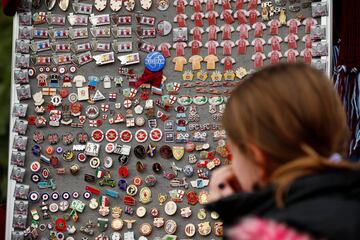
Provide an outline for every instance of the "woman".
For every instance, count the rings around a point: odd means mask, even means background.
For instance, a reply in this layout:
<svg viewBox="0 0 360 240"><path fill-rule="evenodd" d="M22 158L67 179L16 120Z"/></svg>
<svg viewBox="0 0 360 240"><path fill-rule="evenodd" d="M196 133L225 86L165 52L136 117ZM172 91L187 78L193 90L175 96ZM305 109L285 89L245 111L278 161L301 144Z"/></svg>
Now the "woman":
<svg viewBox="0 0 360 240"><path fill-rule="evenodd" d="M360 239L360 166L342 159L346 152L348 132L345 116L341 103L331 83L324 74L304 64L282 64L268 67L253 74L232 92L223 116L223 125L228 137L228 144L232 157L231 165L223 167L214 172L210 184L210 202L207 206L208 210L217 211L224 222L225 234L229 239L265 239L269 240L276 239Z"/></svg>

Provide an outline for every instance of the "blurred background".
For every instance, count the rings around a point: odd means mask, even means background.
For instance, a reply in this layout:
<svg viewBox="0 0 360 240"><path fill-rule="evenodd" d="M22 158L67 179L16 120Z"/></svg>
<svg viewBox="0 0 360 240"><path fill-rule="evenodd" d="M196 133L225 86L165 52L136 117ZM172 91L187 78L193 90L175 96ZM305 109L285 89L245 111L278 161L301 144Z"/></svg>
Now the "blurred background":
<svg viewBox="0 0 360 240"><path fill-rule="evenodd" d="M11 91L11 77L10 73L11 67L12 34L12 17L5 16L2 12L1 8L0 15L0 174L0 203L4 205L6 198L7 185L8 155L8 149L9 139L8 135L9 131L10 95Z"/></svg>

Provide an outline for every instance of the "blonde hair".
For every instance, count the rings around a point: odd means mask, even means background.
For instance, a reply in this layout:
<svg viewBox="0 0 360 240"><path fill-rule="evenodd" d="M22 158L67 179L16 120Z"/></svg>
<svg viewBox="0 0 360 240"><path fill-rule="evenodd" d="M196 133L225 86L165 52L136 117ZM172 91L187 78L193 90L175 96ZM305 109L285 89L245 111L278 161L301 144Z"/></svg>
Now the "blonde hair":
<svg viewBox="0 0 360 240"><path fill-rule="evenodd" d="M260 148L266 157L265 170L269 178L270 182L274 184L276 189L275 196L278 207L284 207L283 196L285 192L294 181L301 177L332 169L347 169L352 170L359 169L360 165L344 160L335 163L328 159L333 153L338 153L344 156L349 134L344 110L338 96L331 83L323 73L305 64L280 64L267 67L251 75L240 85L232 93L223 116L223 125L228 137L246 154L248 144L252 144Z"/></svg>

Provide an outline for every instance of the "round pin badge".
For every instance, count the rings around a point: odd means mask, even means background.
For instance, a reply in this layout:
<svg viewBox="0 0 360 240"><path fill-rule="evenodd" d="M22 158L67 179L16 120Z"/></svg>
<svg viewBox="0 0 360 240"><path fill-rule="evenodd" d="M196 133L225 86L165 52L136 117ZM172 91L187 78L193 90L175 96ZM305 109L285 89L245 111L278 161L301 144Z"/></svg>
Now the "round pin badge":
<svg viewBox="0 0 360 240"><path fill-rule="evenodd" d="M196 192L192 191L189 191L187 194L187 199L189 204L194 205L197 203L198 199Z"/></svg>
<svg viewBox="0 0 360 240"><path fill-rule="evenodd" d="M112 167L113 163L113 159L109 156L106 156L104 159L104 167L108 169Z"/></svg>
<svg viewBox="0 0 360 240"><path fill-rule="evenodd" d="M30 164L30 168L32 172L38 172L40 170L41 166L40 162L33 162Z"/></svg>
<svg viewBox="0 0 360 240"><path fill-rule="evenodd" d="M105 150L107 153L112 153L113 152L115 148L115 144L113 143L108 143L107 145L106 143Z"/></svg>
<svg viewBox="0 0 360 240"><path fill-rule="evenodd" d="M79 193L76 191L75 190L72 194L72 196L75 200L76 199L79 197Z"/></svg>
<svg viewBox="0 0 360 240"><path fill-rule="evenodd" d="M89 199L92 197L91 193L87 191L83 193L83 195L84 199L88 200Z"/></svg>
<svg viewBox="0 0 360 240"><path fill-rule="evenodd" d="M60 74L65 74L66 72L66 68L64 66L60 66L62 67L58 67L60 68L58 69Z"/></svg>
<svg viewBox="0 0 360 240"><path fill-rule="evenodd" d="M127 167L125 166L121 166L118 170L119 177L120 176L124 178L126 178L128 176L129 172Z"/></svg>
<svg viewBox="0 0 360 240"><path fill-rule="evenodd" d="M205 209L199 209L198 213L197 214L197 218L200 220L204 220L205 219L207 215Z"/></svg>
<svg viewBox="0 0 360 240"><path fill-rule="evenodd" d="M52 105L56 107L56 106L60 106L62 103L62 99L60 95L54 95L53 97L52 95L50 102L51 100Z"/></svg>
<svg viewBox="0 0 360 240"><path fill-rule="evenodd" d="M64 212L65 211L69 208L69 202L65 200L63 202L62 200L59 204L59 207L60 211Z"/></svg>
<svg viewBox="0 0 360 240"><path fill-rule="evenodd" d="M153 175L148 175L147 177L146 175L145 182L146 186L147 186L151 187L155 185L157 181L156 177Z"/></svg>
<svg viewBox="0 0 360 240"><path fill-rule="evenodd" d="M157 25L157 31L160 36L165 36L171 33L172 29L172 24L169 22L164 20L160 20Z"/></svg>
<svg viewBox="0 0 360 240"><path fill-rule="evenodd" d="M134 155L138 158L140 159L144 159L146 155L146 151L144 146L140 145L137 145L134 149Z"/></svg>
<svg viewBox="0 0 360 240"><path fill-rule="evenodd" d="M149 135L150 139L155 142L157 142L161 140L162 138L162 131L158 128L154 128L150 131Z"/></svg>
<svg viewBox="0 0 360 240"><path fill-rule="evenodd" d="M46 68L45 66L45 72L49 73L51 70L51 68L47 66Z"/></svg>
<svg viewBox="0 0 360 240"><path fill-rule="evenodd" d="M58 72L58 68L55 66L53 67L52 68L52 72L54 72L54 73Z"/></svg>
<svg viewBox="0 0 360 240"><path fill-rule="evenodd" d="M161 11L165 11L169 8L170 2L169 4L169 0L158 0L156 1L157 9Z"/></svg>
<svg viewBox="0 0 360 240"><path fill-rule="evenodd" d="M51 195L51 198L54 200L58 200L60 196L61 195L57 192L53 192Z"/></svg>
<svg viewBox="0 0 360 240"><path fill-rule="evenodd" d="M142 184L142 180L141 177L137 176L136 175L133 179L133 184L137 186L140 186Z"/></svg>
<svg viewBox="0 0 360 240"><path fill-rule="evenodd" d="M145 123L145 118L141 116L137 117L136 116L135 122L136 126L139 126L140 127L144 125Z"/></svg>
<svg viewBox="0 0 360 240"><path fill-rule="evenodd" d="M41 195L41 199L44 201L50 200L49 199L50 197L48 193L44 193Z"/></svg>
<svg viewBox="0 0 360 240"><path fill-rule="evenodd" d="M150 211L151 216L154 217L158 217L159 215L159 210L156 208L152 208Z"/></svg>
<svg viewBox="0 0 360 240"><path fill-rule="evenodd" d="M139 228L139 232L144 236L148 236L150 235L152 231L152 227L151 224L147 223L142 223Z"/></svg>
<svg viewBox="0 0 360 240"><path fill-rule="evenodd" d="M99 143L97 142L101 142L104 138L104 134L103 131L99 129L95 129L91 134L91 137L93 141Z"/></svg>
<svg viewBox="0 0 360 240"><path fill-rule="evenodd" d="M33 173L31 176L31 181L35 183L38 183L40 180L40 175L36 173Z"/></svg>
<svg viewBox="0 0 360 240"><path fill-rule="evenodd" d="M85 111L86 115L89 119L94 119L98 117L99 115L99 108L95 105L91 105L87 106Z"/></svg>
<svg viewBox="0 0 360 240"><path fill-rule="evenodd" d="M96 157L94 157L90 159L89 163L91 168L95 169L96 168L100 165L100 159Z"/></svg>
<svg viewBox="0 0 360 240"><path fill-rule="evenodd" d="M32 192L30 192L29 195L29 200L32 202L37 202L40 198L40 194L38 192L34 191Z"/></svg>
<svg viewBox="0 0 360 240"><path fill-rule="evenodd" d="M164 56L159 52L151 52L146 56L144 61L145 63L145 67L149 70L153 72L157 72L162 70L165 66L166 60Z"/></svg>
<svg viewBox="0 0 360 240"><path fill-rule="evenodd" d="M136 211L136 215L141 218L145 216L146 214L146 208L142 206L141 206L139 207L138 207Z"/></svg>
<svg viewBox="0 0 360 240"><path fill-rule="evenodd" d="M190 223L186 225L184 231L185 229L185 232L186 236L191 237L193 237L195 235L196 231L195 225L191 223Z"/></svg>
<svg viewBox="0 0 360 240"><path fill-rule="evenodd" d="M166 214L170 216L174 215L176 213L177 209L177 204L173 201L168 201L165 205L164 207L165 211Z"/></svg>
<svg viewBox="0 0 360 240"><path fill-rule="evenodd" d="M129 109L131 107L132 103L132 101L128 99L126 100L125 100L123 104L124 108Z"/></svg>
<svg viewBox="0 0 360 240"><path fill-rule="evenodd" d="M35 76L36 75L36 71L35 68L31 67L29 68L28 69L28 76L31 78Z"/></svg>
<svg viewBox="0 0 360 240"><path fill-rule="evenodd" d="M167 220L165 223L165 232L168 234L173 234L175 233L177 229L177 225L175 221L170 219L171 220Z"/></svg>
<svg viewBox="0 0 360 240"><path fill-rule="evenodd" d="M199 235L205 236L209 235L211 232L211 227L209 222L202 222L204 223L199 223L198 226L198 232L201 234Z"/></svg>
<svg viewBox="0 0 360 240"><path fill-rule="evenodd" d="M71 73L75 73L77 71L77 67L75 66L71 66L70 65L69 70Z"/></svg>
<svg viewBox="0 0 360 240"><path fill-rule="evenodd" d="M68 95L68 99L70 103L74 103L77 102L78 98L78 95L75 93L71 93Z"/></svg>
<svg viewBox="0 0 360 240"><path fill-rule="evenodd" d="M110 129L106 131L105 137L108 142L115 142L118 138L118 132L114 129Z"/></svg>
<svg viewBox="0 0 360 240"><path fill-rule="evenodd" d="M138 190L138 189L135 185L131 184L129 185L128 185L126 189L126 193L130 196L135 196Z"/></svg>
<svg viewBox="0 0 360 240"><path fill-rule="evenodd" d="M120 138L122 142L127 143L131 141L132 139L132 135L131 131L127 130L123 130L120 134Z"/></svg>
<svg viewBox="0 0 360 240"><path fill-rule="evenodd" d="M164 146L161 146L159 150L160 154L161 157L165 159L169 159L173 157L172 151L171 147L167 145L162 145Z"/></svg>
<svg viewBox="0 0 360 240"><path fill-rule="evenodd" d="M123 225L123 220L120 219L120 218L116 218L112 220L111 225L112 229L116 231L118 231L122 229Z"/></svg>
<svg viewBox="0 0 360 240"><path fill-rule="evenodd" d="M135 134L135 138L137 142L142 143L146 141L148 137L148 136L147 132L143 129L138 130Z"/></svg>
<svg viewBox="0 0 360 240"><path fill-rule="evenodd" d="M68 200L70 197L70 193L69 192L65 192L62 194L62 198L65 200Z"/></svg>
<svg viewBox="0 0 360 240"><path fill-rule="evenodd" d="M85 153L81 152L77 154L77 160L80 162L85 162L86 161L86 157Z"/></svg>
<svg viewBox="0 0 360 240"><path fill-rule="evenodd" d="M54 203L51 203L49 206L49 211L53 213L56 213L59 209L59 208L58 204Z"/></svg>

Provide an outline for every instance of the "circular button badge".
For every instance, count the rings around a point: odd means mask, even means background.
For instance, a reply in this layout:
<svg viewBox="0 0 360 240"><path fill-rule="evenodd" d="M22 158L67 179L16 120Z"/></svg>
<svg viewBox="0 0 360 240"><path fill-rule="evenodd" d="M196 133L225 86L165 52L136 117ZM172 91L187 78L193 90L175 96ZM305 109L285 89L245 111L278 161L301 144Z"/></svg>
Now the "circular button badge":
<svg viewBox="0 0 360 240"><path fill-rule="evenodd" d="M106 144L105 149L106 152L108 153L112 153L115 149L115 144L111 143L107 143L109 144Z"/></svg>
<svg viewBox="0 0 360 240"><path fill-rule="evenodd" d="M167 10L169 8L170 4L169 0L157 0L156 3L158 10L163 11Z"/></svg>
<svg viewBox="0 0 360 240"><path fill-rule="evenodd" d="M169 234L174 234L176 232L177 226L177 225L175 221L170 219L171 220L167 220L165 223L165 232Z"/></svg>
<svg viewBox="0 0 360 240"><path fill-rule="evenodd" d="M141 143L146 141L148 137L148 136L147 132L143 129L138 130L135 134L135 138L137 142Z"/></svg>
<svg viewBox="0 0 360 240"><path fill-rule="evenodd" d="M147 211L145 207L141 206L139 207L138 207L136 211L136 215L140 218L144 217L145 216Z"/></svg>
<svg viewBox="0 0 360 240"><path fill-rule="evenodd" d="M156 128L155 128L151 130L149 135L151 140L155 142L157 142L161 140L162 138L162 131L160 129Z"/></svg>
<svg viewBox="0 0 360 240"><path fill-rule="evenodd" d="M177 206L175 202L173 201L168 201L165 205L164 210L165 208L165 213L170 216L174 215L175 214L177 210Z"/></svg>
<svg viewBox="0 0 360 240"><path fill-rule="evenodd" d="M152 226L148 223L142 223L139 228L139 232L143 235L145 236L149 236L151 234L152 230Z"/></svg>
<svg viewBox="0 0 360 240"><path fill-rule="evenodd" d="M131 141L132 139L132 133L128 130L123 130L120 134L120 138L122 142L127 143Z"/></svg>
<svg viewBox="0 0 360 240"><path fill-rule="evenodd" d="M193 237L195 235L196 229L194 224L190 223L186 225L185 228L185 232L186 236L191 237Z"/></svg>
<svg viewBox="0 0 360 240"><path fill-rule="evenodd" d="M164 56L159 52L150 52L145 58L145 67L149 70L153 72L157 72L162 70L165 66L166 60Z"/></svg>
<svg viewBox="0 0 360 240"><path fill-rule="evenodd" d="M115 142L118 138L118 132L114 129L109 129L108 131L107 129L105 136L107 141L110 142Z"/></svg>
<svg viewBox="0 0 360 240"><path fill-rule="evenodd" d="M104 134L103 131L99 129L95 129L95 131L94 129L91 135L91 137L93 141L99 143L97 142L101 142L104 138Z"/></svg>
<svg viewBox="0 0 360 240"><path fill-rule="evenodd" d="M100 165L100 159L96 157L94 157L90 159L89 163L91 168L95 169L96 168Z"/></svg>
<svg viewBox="0 0 360 240"><path fill-rule="evenodd" d="M171 30L172 30L172 26L170 22L163 20L162 20L158 22L157 27L157 31L160 36L165 36L169 34L170 34Z"/></svg>

